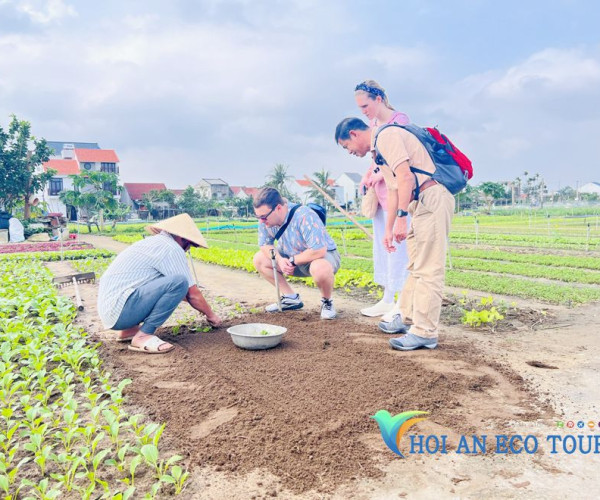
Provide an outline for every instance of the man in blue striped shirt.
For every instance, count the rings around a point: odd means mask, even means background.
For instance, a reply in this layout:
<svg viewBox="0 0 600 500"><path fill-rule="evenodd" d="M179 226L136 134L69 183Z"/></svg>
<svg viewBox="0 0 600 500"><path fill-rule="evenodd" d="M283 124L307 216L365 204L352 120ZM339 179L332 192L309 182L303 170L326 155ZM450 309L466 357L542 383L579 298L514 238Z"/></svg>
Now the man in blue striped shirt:
<svg viewBox="0 0 600 500"><path fill-rule="evenodd" d="M270 252L274 247L275 238L281 227L288 224L279 238L276 254L278 286L282 293L281 300L282 310L291 310L303 308L299 294L295 293L283 275L291 275L299 277L312 277L322 295L321 308L321 318L331 320L337 316L332 299L335 275L340 266L340 257L335 244L318 215L309 207L291 203L284 199L276 189L266 187L258 192L254 201L255 214L259 220L259 242L260 250L254 255L254 264L259 273L274 286L275 282ZM266 307L267 312L276 312L280 308L277 302Z"/></svg>
<svg viewBox="0 0 600 500"><path fill-rule="evenodd" d="M171 351L175 346L159 339L153 334L171 315L181 301L185 300L195 309L206 315L208 323L213 326L220 326L221 320L213 311L200 292L187 264L185 252L192 246L207 247L206 241L188 214L181 214L146 228L155 235L135 243L118 255L105 272L100 281L98 297L98 311L106 329L121 330L118 341L131 341L130 349L139 352L159 354Z"/></svg>

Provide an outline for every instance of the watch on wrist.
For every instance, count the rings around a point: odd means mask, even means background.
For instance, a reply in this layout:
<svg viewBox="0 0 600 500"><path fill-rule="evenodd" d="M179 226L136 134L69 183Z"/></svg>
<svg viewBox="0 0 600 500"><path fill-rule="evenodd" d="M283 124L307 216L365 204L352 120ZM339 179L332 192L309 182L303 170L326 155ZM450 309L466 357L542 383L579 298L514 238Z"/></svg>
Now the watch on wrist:
<svg viewBox="0 0 600 500"><path fill-rule="evenodd" d="M294 255L293 257L292 255L289 259L289 261L292 266L296 266L295 259Z"/></svg>
<svg viewBox="0 0 600 500"><path fill-rule="evenodd" d="M397 217L407 217L405 216L409 215L407 211L400 209L398 209L397 212Z"/></svg>

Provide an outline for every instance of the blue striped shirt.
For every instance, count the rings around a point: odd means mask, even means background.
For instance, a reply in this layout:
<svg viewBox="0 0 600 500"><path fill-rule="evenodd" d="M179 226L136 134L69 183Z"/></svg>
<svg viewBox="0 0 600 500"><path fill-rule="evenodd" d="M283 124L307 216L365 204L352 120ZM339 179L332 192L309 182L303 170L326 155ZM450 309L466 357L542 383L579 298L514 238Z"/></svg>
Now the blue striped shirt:
<svg viewBox="0 0 600 500"><path fill-rule="evenodd" d="M171 235L164 231L157 235L149 237L132 245L119 254L101 277L98 295L98 312L105 328L112 328L116 323L129 296L138 288L158 278L165 276L181 275L186 276L190 287L196 284L190 272L184 251Z"/></svg>
<svg viewBox="0 0 600 500"><path fill-rule="evenodd" d="M278 242L278 252L284 255L291 256L296 255L308 249L316 250L325 247L330 251L336 249L336 244L327 232L325 227L317 214L310 208L306 206L300 206L296 211L290 223ZM266 227L265 223L261 222L258 228L259 232L258 239L259 246L274 245L274 238L281 226ZM290 210L298 204L292 203L288 203L288 213L284 222L289 218Z"/></svg>

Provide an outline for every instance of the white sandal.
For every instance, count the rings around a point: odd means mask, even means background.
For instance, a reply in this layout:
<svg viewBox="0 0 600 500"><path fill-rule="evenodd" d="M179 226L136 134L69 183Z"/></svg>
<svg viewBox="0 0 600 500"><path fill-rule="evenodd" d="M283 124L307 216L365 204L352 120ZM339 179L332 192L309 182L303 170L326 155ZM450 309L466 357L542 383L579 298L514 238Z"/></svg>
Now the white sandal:
<svg viewBox="0 0 600 500"><path fill-rule="evenodd" d="M176 347L172 344L168 349L158 350L161 346L168 343L153 335L146 340L142 346L137 346L129 345L128 349L134 351L140 352L148 354L164 354L171 351Z"/></svg>

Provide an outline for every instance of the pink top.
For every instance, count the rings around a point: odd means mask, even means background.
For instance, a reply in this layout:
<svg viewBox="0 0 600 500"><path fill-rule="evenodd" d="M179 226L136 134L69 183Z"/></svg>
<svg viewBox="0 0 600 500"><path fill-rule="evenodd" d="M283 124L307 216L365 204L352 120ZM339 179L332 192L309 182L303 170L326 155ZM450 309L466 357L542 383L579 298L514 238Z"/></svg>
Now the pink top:
<svg viewBox="0 0 600 500"><path fill-rule="evenodd" d="M387 199L387 188L383 177L373 185L380 205L386 211ZM390 124L394 123L402 125L410 124L410 120L408 116L402 112L396 111L391 117L386 124ZM365 176L367 180L374 172L374 170L379 167L373 162L372 162ZM380 126L375 118L370 124L371 127L376 127Z"/></svg>

